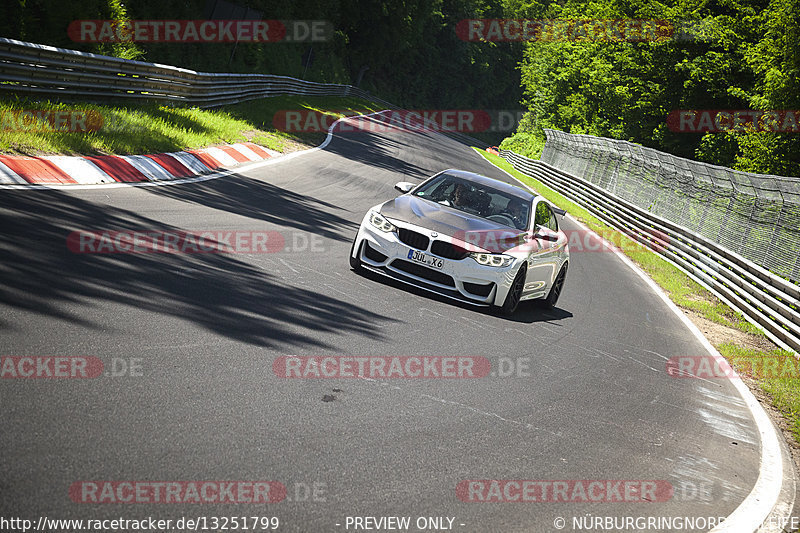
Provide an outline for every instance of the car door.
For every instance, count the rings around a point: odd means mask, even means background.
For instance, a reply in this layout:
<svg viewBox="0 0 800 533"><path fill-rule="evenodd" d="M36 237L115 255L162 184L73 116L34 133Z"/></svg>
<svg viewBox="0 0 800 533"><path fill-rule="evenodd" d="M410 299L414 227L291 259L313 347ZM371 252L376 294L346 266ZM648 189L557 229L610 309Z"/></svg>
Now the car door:
<svg viewBox="0 0 800 533"><path fill-rule="evenodd" d="M558 223L553 211L544 199L538 199L534 205L534 214L528 254L528 271L524 293L533 298L546 295L555 277L560 260L560 251L566 243L559 236Z"/></svg>

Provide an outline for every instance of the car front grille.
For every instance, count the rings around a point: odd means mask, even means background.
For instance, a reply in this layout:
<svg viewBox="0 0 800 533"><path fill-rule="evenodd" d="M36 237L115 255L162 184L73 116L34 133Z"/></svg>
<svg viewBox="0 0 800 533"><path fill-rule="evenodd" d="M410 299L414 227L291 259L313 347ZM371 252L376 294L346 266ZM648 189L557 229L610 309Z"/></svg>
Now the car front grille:
<svg viewBox="0 0 800 533"><path fill-rule="evenodd" d="M399 270L426 280L450 287L455 287L455 283L452 277L445 274L421 265L400 259L395 259L391 264L391 266Z"/></svg>
<svg viewBox="0 0 800 533"><path fill-rule="evenodd" d="M398 232L398 236L401 242L402 242L408 246L421 250L427 250L429 243L429 238L426 236L418 232L404 228L399 228Z"/></svg>
<svg viewBox="0 0 800 533"><path fill-rule="evenodd" d="M434 254L447 259L456 260L461 260L467 257L469 253L466 249L450 242L435 240L431 247L431 252Z"/></svg>

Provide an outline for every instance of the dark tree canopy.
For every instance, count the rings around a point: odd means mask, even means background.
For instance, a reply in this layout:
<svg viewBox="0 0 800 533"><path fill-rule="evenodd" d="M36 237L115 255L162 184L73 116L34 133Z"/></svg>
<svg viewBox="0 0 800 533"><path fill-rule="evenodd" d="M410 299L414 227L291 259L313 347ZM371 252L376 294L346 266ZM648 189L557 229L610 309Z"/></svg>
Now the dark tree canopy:
<svg viewBox="0 0 800 533"><path fill-rule="evenodd" d="M800 102L800 0L671 0L551 1L536 0L235 0L84 0L75 3L58 0L15 0L7 3L0 25L0 36L214 72L264 72L327 82L354 83L400 105L425 109L528 109L528 113L514 137L504 140L504 146L532 155L542 147L543 127L624 139L683 156L754 172L800 175L800 133L772 133L758 132L684 133L672 131L666 121L671 111L691 109L726 110L799 110ZM143 43L89 44L71 42L66 31L70 21L82 19L202 19L221 1L261 13L264 19L322 19L330 22L335 30L331 39L324 43L206 44ZM692 39L665 39L648 42L572 40L517 42L464 41L455 30L460 20L477 18L572 19L635 19L662 20L685 27L690 22Z"/></svg>

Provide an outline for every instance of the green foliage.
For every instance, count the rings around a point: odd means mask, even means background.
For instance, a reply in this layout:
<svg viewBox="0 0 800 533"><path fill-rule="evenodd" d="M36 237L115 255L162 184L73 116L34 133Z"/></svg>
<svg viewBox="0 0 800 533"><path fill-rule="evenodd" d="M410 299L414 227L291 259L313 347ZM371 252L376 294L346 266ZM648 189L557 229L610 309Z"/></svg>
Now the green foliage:
<svg viewBox="0 0 800 533"><path fill-rule="evenodd" d="M144 57L144 51L132 42L120 42L100 45L96 51L101 54L108 55L125 59L137 60ZM109 19L119 23L125 23L131 20L121 0L108 0Z"/></svg>
<svg viewBox="0 0 800 533"><path fill-rule="evenodd" d="M200 19L209 16L207 0L83 0L77 3L58 0L16 0L0 22L0 35L40 43L143 60L208 72L268 73L332 83L359 83L361 87L397 104L420 109L517 109L522 94L517 66L522 47L519 43L485 43L465 42L458 38L454 27L464 18L504 16L502 0L320 0L228 0L233 3L260 12L266 20L327 20L334 26L335 34L329 42L309 43L127 43L96 45L69 41L66 29L71 21L81 19ZM313 48L313 61L306 70L302 57Z"/></svg>
<svg viewBox="0 0 800 533"><path fill-rule="evenodd" d="M767 133L739 131L706 134L674 132L667 127L666 117L672 110L693 109L725 110L736 109L798 110L800 103L800 0L665 0L589 0L403 0L230 0L260 13L267 20L327 20L336 28L332 39L323 43L148 43L84 44L70 41L65 30L71 21L82 19L198 19L208 16L206 0L84 0L76 3L59 0L17 0L9 4L0 23L0 35L47 44L179 66L201 71L271 73L325 82L352 83L405 107L428 109L516 109L521 102L530 113L513 138L504 144L530 156L539 153L545 127L627 140L682 156L749 171L800 176L800 133ZM609 40L545 41L522 43L461 41L455 30L458 21L471 18L587 19L641 19L673 21L685 38L634 42ZM306 68L301 58L313 49L313 62ZM482 140L496 144L494 131Z"/></svg>
<svg viewBox="0 0 800 533"><path fill-rule="evenodd" d="M535 124L535 115L532 111L525 114L521 120L515 133L510 137L505 138L499 145L500 148L513 151L524 156L535 159L540 159L546 140L545 135L542 129L542 123Z"/></svg>
<svg viewBox="0 0 800 533"><path fill-rule="evenodd" d="M716 4L694 0L673 0L663 3L644 1L633 3L620 0L604 3L571 0L546 6L522 4L521 0L507 0L508 11L514 15L557 18L663 19L673 21L696 21L688 39L675 39L640 42L601 41L529 42L521 66L524 102L531 115L530 123L520 127L513 143L522 144L527 135L539 139L545 127L576 133L587 133L632 141L682 156L748 171L800 176L800 136L796 133L773 133L738 131L705 134L672 132L665 122L670 111L684 109L800 109L800 8L800 0L730 0Z"/></svg>

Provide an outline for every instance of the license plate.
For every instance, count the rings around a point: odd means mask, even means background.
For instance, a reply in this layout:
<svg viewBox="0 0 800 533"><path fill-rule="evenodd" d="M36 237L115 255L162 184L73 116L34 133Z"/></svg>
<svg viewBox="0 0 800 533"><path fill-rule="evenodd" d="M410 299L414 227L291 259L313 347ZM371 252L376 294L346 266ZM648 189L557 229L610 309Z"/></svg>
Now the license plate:
<svg viewBox="0 0 800 533"><path fill-rule="evenodd" d="M432 268L439 269L443 269L443 260L426 254L422 252L414 250L410 250L407 257L411 260L422 264Z"/></svg>

